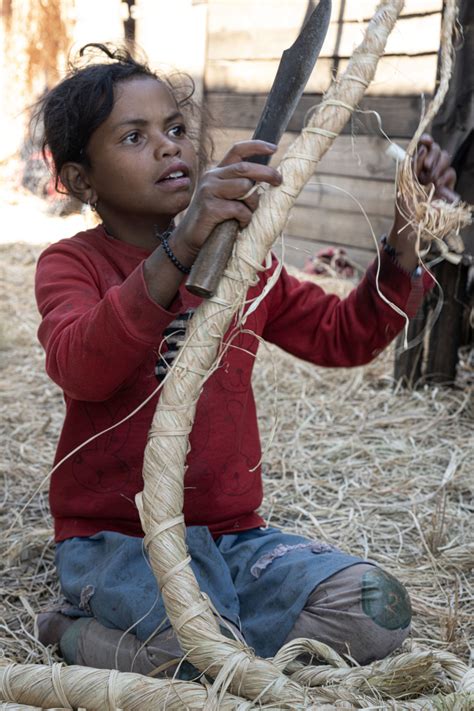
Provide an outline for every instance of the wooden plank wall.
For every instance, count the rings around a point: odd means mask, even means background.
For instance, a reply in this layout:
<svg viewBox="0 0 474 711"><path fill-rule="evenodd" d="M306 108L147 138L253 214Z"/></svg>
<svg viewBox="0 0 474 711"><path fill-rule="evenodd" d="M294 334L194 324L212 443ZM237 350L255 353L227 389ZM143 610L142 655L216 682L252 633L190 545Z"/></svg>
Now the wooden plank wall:
<svg viewBox="0 0 474 711"><path fill-rule="evenodd" d="M389 228L393 214L395 165L385 154L387 143L381 134L377 112L385 133L405 147L416 127L423 107L423 96L429 97L435 86L441 22L442 0L407 0L402 17L389 40L386 55L380 63L375 80L361 106L366 113L357 113L318 168L293 210L286 228L286 261L301 267L310 254L327 245L342 245L354 260L364 266L371 260L375 249L370 227L356 201L362 204L375 234L380 235ZM294 41L306 18L316 3L311 0L208 0L207 56L204 81L206 103L218 128L210 129L216 145L216 157L220 156L233 141L247 138L252 134L277 68L281 52ZM310 79L306 91L283 139L275 162L303 125L307 110L319 103L333 76L344 69L378 3L374 0L334 0L330 27L317 67Z"/></svg>

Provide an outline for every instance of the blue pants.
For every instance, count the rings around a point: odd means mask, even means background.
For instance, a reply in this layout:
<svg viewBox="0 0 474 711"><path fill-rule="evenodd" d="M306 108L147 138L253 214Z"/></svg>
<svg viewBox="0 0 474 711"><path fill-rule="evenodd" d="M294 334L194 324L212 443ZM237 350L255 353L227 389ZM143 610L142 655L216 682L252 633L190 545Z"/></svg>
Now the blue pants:
<svg viewBox="0 0 474 711"><path fill-rule="evenodd" d="M363 561L322 543L272 529L255 529L235 534L222 535L215 542L206 527L188 527L186 539L192 561L192 567L202 591L208 594L219 613L240 628L247 642L260 657L274 656L285 640L306 603L311 592L322 582L343 569ZM88 538L72 538L57 544L56 563L63 594L72 605L70 614L74 616L92 616L108 628L132 631L139 640L145 640L156 631L170 626L158 588L141 539L113 532L102 532Z"/></svg>

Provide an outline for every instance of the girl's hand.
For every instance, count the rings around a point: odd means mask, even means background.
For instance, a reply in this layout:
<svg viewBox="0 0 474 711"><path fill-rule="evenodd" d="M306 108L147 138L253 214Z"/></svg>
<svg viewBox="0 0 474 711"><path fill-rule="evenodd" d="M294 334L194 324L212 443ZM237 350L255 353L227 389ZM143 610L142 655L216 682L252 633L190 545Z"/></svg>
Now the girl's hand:
<svg viewBox="0 0 474 711"><path fill-rule="evenodd" d="M435 189L434 196L437 199L443 199L451 203L458 201L460 197L454 190L457 178L455 170L451 166L451 158L447 151L441 149L429 134L423 134L418 145L418 149L414 161L414 169L420 183L425 186L434 185Z"/></svg>
<svg viewBox="0 0 474 711"><path fill-rule="evenodd" d="M248 225L258 204L258 196L256 191L244 201L240 199L251 189L255 182L264 182L274 186L281 185L281 174L272 167L249 162L244 159L254 155L271 155L277 150L274 144L256 140L235 143L217 167L205 172L198 184L193 198L183 219L173 233L172 244L179 244L186 249L192 259L196 257L200 249L215 227L226 220L237 219L241 228Z"/></svg>
<svg viewBox="0 0 474 711"><path fill-rule="evenodd" d="M434 185L434 197L451 203L457 201L461 198L454 190L457 178L455 170L451 166L451 159L448 153L440 148L440 147L429 134L423 134L420 140L417 152L414 158L414 171L420 183L426 186ZM416 250L416 239L403 214L407 210L397 204L395 211L395 217L394 224L387 241L392 246L396 249L398 263L408 271L413 271L418 264L418 256Z"/></svg>

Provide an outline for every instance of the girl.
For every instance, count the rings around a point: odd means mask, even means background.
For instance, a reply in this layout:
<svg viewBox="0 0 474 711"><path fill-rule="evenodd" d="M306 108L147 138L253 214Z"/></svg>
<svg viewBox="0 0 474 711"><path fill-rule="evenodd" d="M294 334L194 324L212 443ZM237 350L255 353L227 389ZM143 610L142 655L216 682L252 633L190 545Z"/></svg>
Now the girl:
<svg viewBox="0 0 474 711"><path fill-rule="evenodd" d="M69 193L97 211L101 224L50 246L39 258L35 293L42 318L39 333L50 377L65 391L66 415L55 458L57 463L83 443L125 417L147 398L172 362L180 337L200 300L187 293L182 284L203 243L216 225L234 217L244 228L257 205L257 196L241 199L256 181L278 186L282 178L274 168L245 161L248 156L273 154L275 145L249 140L234 145L217 167L197 177L196 152L187 133L184 103L171 85L125 51L113 51L99 44L94 49L106 55L107 63L91 63L73 71L43 100L44 145L52 154L56 175ZM377 296L373 264L358 287L344 300L325 294L317 285L297 281L283 271L275 287L251 316L236 348L227 351L225 364L207 381L197 410L185 483L187 540L198 581L220 614L262 656L272 656L285 641L299 636L317 638L363 664L391 653L408 635L411 615L408 594L399 582L381 569L320 542L266 528L257 511L262 501L259 436L250 379L258 341L248 330L317 365L354 366L368 362L393 339L403 326L403 319ZM182 656L170 626L142 545L143 534L133 496L142 489L142 458L158 394L132 417L67 458L51 476L50 501L55 524L57 570L66 604L37 618L40 640L57 644L67 662L150 674ZM379 285L385 296L413 316L431 279L419 268L413 239L399 213L382 251ZM446 156L428 136L423 139L415 169L424 183L434 182L439 197L454 200L455 175ZM259 294L276 266L271 266L250 291L249 298ZM177 227L173 220L186 210Z"/></svg>

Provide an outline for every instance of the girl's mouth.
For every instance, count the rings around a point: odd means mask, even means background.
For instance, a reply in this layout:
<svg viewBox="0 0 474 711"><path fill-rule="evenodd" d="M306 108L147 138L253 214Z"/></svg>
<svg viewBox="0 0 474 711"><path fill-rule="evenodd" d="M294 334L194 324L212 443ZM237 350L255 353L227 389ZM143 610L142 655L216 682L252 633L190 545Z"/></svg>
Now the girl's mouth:
<svg viewBox="0 0 474 711"><path fill-rule="evenodd" d="M191 183L189 176L185 174L185 172L181 170L175 170L167 175L167 176L155 182L159 187L171 191L189 187Z"/></svg>
<svg viewBox="0 0 474 711"><path fill-rule="evenodd" d="M179 179L186 176L182 170L178 170L169 174L169 175L162 179L163 180L174 180Z"/></svg>

